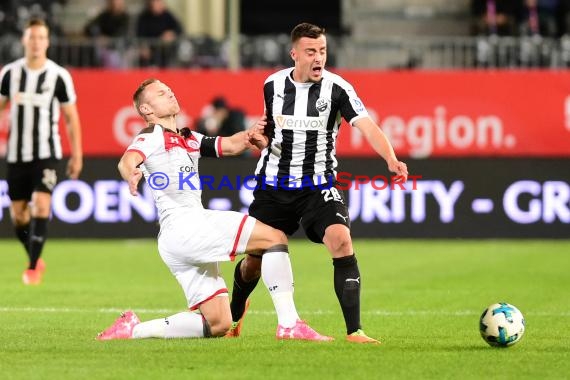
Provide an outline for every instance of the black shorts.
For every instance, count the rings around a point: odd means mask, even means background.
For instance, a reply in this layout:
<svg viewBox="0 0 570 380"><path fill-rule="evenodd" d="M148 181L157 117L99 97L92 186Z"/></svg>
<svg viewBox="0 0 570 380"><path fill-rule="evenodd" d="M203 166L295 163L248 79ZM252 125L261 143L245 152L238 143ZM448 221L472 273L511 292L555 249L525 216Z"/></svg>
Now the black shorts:
<svg viewBox="0 0 570 380"><path fill-rule="evenodd" d="M337 188L339 184L335 182L335 186L328 189L309 188L288 190L282 189L276 189L268 186L264 189L254 189L254 200L249 208L249 214L256 219L285 233L291 235L302 225L307 236L312 242L321 243L327 227L334 224L341 224L350 228L350 222L348 214L348 209L345 197L342 191Z"/></svg>
<svg viewBox="0 0 570 380"><path fill-rule="evenodd" d="M53 189L57 183L58 176L62 161L53 159L48 159L22 163L7 163L7 173L8 193L11 200L31 200L32 192L41 192L52 193Z"/></svg>

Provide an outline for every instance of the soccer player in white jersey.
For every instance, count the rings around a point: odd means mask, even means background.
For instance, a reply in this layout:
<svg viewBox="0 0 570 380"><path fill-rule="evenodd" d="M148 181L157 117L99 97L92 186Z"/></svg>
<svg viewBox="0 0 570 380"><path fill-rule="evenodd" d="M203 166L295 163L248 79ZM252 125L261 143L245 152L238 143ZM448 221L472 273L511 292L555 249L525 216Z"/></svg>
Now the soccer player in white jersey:
<svg viewBox="0 0 570 380"><path fill-rule="evenodd" d="M32 19L26 24L21 41L24 47L24 57L4 66L0 74L0 112L10 101L10 125L6 156L7 168L7 179L11 201L10 212L16 235L23 245L28 255L29 265L22 275L22 282L27 285L39 285L46 267L41 255L47 236L47 225L51 210L51 195L57 181L62 158L62 149L59 131L60 108L65 117L71 153L67 168L67 175L73 179L78 178L83 166L82 157L81 130L76 104L76 96L71 76L67 70L46 57L49 44L49 28L42 19Z"/></svg>
<svg viewBox="0 0 570 380"><path fill-rule="evenodd" d="M286 238L282 232L266 225L247 215L231 211L205 210L202 205L198 165L201 156L220 157L240 154L253 144L260 147L266 142L262 134L243 131L228 137L207 137L185 128L181 134L176 127L176 116L180 110L176 97L167 85L155 79L148 79L139 86L133 97L135 108L148 124L127 148L118 165L121 176L128 182L131 193L136 196L138 182L144 175L151 189L159 214L160 230L158 238L158 250L161 257L180 284L186 296L189 310L164 318L141 322L133 311L126 311L107 329L98 335L99 340L142 338L190 338L223 336L230 329L232 320L226 285L220 273L219 262L233 260L236 255L247 253L263 254L262 278L270 292L278 317L278 330L287 334L280 339L298 339L329 342L332 338L318 334L299 318L293 300L293 279ZM260 120L257 127L263 127L266 121Z"/></svg>
<svg viewBox="0 0 570 380"><path fill-rule="evenodd" d="M345 198L336 181L336 169L335 145L342 116L352 127L358 128L374 149L387 163L389 170L401 177L401 181L407 181L408 172L406 164L398 160L389 141L377 124L369 117L365 107L352 86L341 77L326 70L327 44L324 28L307 23L303 23L296 26L291 33L292 48L290 54L295 66L274 73L267 78L264 85L265 112L268 124L264 131L269 139L269 145L263 150L256 169L258 183L249 212L251 216L290 235L296 231L300 223L311 241L324 244L331 254L334 268L334 288L343 313L349 342L379 344L378 340L368 337L361 328L360 317L360 274L353 248L350 232L350 222ZM262 261L260 256L248 255L236 265L231 305L234 327L240 325L248 296L256 286ZM239 330L229 332L235 336L239 335Z"/></svg>

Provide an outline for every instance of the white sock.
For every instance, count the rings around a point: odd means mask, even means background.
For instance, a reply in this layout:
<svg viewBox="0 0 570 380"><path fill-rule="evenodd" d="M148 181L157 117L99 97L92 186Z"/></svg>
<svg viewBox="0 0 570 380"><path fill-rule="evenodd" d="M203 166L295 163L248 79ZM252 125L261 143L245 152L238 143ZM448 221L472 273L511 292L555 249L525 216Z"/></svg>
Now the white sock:
<svg viewBox="0 0 570 380"><path fill-rule="evenodd" d="M134 327L132 335L133 339L150 338L197 338L204 337L202 316L196 313L186 311L165 318L161 318L139 323L139 324Z"/></svg>
<svg viewBox="0 0 570 380"><path fill-rule="evenodd" d="M300 319L295 306L293 297L294 289L292 268L288 252L269 252L264 254L261 267L261 275L263 280L271 295L278 318L278 324L284 327L293 327L298 319Z"/></svg>

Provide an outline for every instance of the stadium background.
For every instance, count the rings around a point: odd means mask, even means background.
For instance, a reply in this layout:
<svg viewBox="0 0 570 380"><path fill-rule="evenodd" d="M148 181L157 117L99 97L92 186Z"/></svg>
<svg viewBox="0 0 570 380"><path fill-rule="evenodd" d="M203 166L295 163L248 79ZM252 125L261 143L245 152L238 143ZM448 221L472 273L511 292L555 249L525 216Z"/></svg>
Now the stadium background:
<svg viewBox="0 0 570 380"><path fill-rule="evenodd" d="M143 197L130 198L116 171L116 160L142 125L130 103L132 91L145 77L157 77L172 85L183 108L181 123L192 126L214 96L223 95L232 106L240 107L252 121L262 113L262 82L275 69L289 65L286 33L300 20L323 24L329 30L329 68L349 79L378 123L389 136L400 158L407 161L411 174L419 176L417 188L376 190L370 183L351 183L348 193L354 237L468 237L567 238L570 221L570 77L570 49L565 28L552 35L525 35L522 26L519 34L507 36L473 35L469 1L433 0L381 1L274 1L267 5L252 1L166 1L184 25L185 33L175 42L175 54L161 67L142 67L133 56L142 43L160 43L132 38L114 41L120 61L110 66L97 55L98 42L81 36L82 25L99 10L104 2L72 1L4 1L4 16L16 11L16 17L3 17L3 34L0 44L0 66L21 55L17 42L20 17L42 14L50 18L54 31L50 57L69 68L74 78L84 135L85 167L80 181L63 181L54 192L54 213L49 235L55 237L151 237L157 232L156 217L148 191L141 187ZM337 148L340 163L339 170L361 178L390 175L383 164L357 132L344 123ZM224 188L204 190L204 206L212 208L246 210L252 196L246 189ZM204 161L200 172L218 177L239 178L254 172L255 156L221 161ZM3 165L0 169L0 237L13 237L8 212L9 203ZM0 121L0 155L5 149L8 114L4 113ZM127 1L130 14L136 15L144 1ZM566 2L561 0L558 17L566 26Z"/></svg>

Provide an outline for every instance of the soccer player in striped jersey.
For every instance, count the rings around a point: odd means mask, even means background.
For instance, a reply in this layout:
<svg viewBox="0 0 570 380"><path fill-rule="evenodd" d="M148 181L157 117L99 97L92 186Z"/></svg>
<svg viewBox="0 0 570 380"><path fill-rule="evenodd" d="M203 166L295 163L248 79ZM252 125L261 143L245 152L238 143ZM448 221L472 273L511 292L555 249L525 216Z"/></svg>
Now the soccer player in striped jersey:
<svg viewBox="0 0 570 380"><path fill-rule="evenodd" d="M4 66L0 73L0 111L10 102L10 126L7 147L7 179L11 201L10 212L17 237L22 243L28 255L29 265L21 277L25 285L40 285L45 264L41 257L43 247L47 237L47 224L51 209L51 193L58 180L58 175L62 153L58 123L61 109L65 117L71 150L71 156L68 162L67 175L73 179L77 179L82 169L81 129L76 104L76 96L72 79L68 71L46 57L49 44L49 29L45 22L39 19L31 19L23 32L22 42L25 53L24 57Z"/></svg>
<svg viewBox="0 0 570 380"><path fill-rule="evenodd" d="M180 110L176 97L167 85L155 79L143 81L133 96L135 107L148 125L134 140L118 163L121 176L129 183L131 194L136 195L138 182L144 175L151 189L159 214L160 230L158 238L158 252L183 289L189 310L167 317L143 322L131 311L125 312L108 328L98 335L98 340L149 338L194 338L224 336L231 326L231 314L226 285L220 271L219 262L233 260L236 255L247 253L263 254L264 259L261 274L273 300L278 318L278 328L288 333L286 339L291 338L318 341L332 341L330 337L320 335L299 318L293 300L293 279L286 238L283 232L266 225L247 215L236 212L203 209L198 168L200 157L220 157L240 154L253 143L257 146L265 139L259 134L249 134L243 131L228 137L208 137L185 128L181 134L176 127L176 116ZM291 321L295 329L294 333L284 327ZM264 119L257 124L265 124Z"/></svg>
<svg viewBox="0 0 570 380"><path fill-rule="evenodd" d="M258 184L254 192L254 200L249 209L250 215L261 221L290 235L296 231L300 223L311 241L324 244L331 254L334 268L334 286L345 320L348 341L358 343L368 343L379 344L378 340L369 337L363 332L360 321L360 274L350 235L350 223L346 201L336 182L336 168L335 145L342 117L353 127L358 128L374 149L386 162L390 171L400 176L402 181L406 181L408 173L406 164L398 160L390 143L380 128L369 116L364 105L351 85L341 77L326 70L327 44L324 28L307 23L296 25L291 34L292 47L290 53L295 66L281 70L269 76L264 83L265 112L268 124L264 132L269 138L269 145L263 150L256 169ZM261 256L248 255L236 265L231 305L234 327L239 329L248 296L258 283Z"/></svg>

